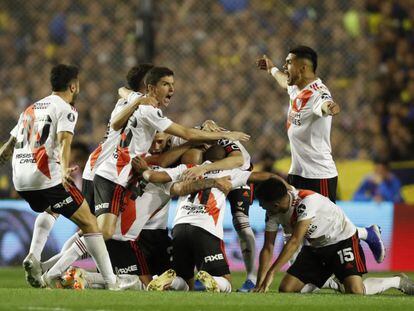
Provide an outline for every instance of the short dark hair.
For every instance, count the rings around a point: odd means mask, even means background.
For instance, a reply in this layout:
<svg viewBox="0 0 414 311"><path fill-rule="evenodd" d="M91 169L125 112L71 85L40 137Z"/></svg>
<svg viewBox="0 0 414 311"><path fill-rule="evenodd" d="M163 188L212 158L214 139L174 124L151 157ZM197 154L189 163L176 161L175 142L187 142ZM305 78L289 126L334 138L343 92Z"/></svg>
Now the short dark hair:
<svg viewBox="0 0 414 311"><path fill-rule="evenodd" d="M255 197L260 201L268 201L266 202L273 201L277 201L284 197L287 193L287 187L280 179L273 177L270 178L260 183L256 188L255 193Z"/></svg>
<svg viewBox="0 0 414 311"><path fill-rule="evenodd" d="M224 148L222 146L218 145L213 145L204 152L204 160L207 160L212 162L220 160L226 157L226 152Z"/></svg>
<svg viewBox="0 0 414 311"><path fill-rule="evenodd" d="M296 55L296 57L310 60L312 63L314 73L315 71L316 73L317 65L317 55L316 51L311 48L307 46L297 46L289 51L289 53Z"/></svg>
<svg viewBox="0 0 414 311"><path fill-rule="evenodd" d="M153 67L152 69L148 71L146 75L145 74L144 82L146 86L151 85L156 85L161 79L162 78L166 76L172 76L174 75L173 71L166 67Z"/></svg>
<svg viewBox="0 0 414 311"><path fill-rule="evenodd" d="M131 68L128 72L126 78L128 86L131 90L136 91L137 91L144 85L143 80L148 71L154 67L155 66L149 63L143 63L138 65Z"/></svg>
<svg viewBox="0 0 414 311"><path fill-rule="evenodd" d="M58 64L52 68L50 75L50 82L52 87L52 91L58 92L65 91L68 89L70 83L74 80L78 78L79 69L76 66L63 64Z"/></svg>

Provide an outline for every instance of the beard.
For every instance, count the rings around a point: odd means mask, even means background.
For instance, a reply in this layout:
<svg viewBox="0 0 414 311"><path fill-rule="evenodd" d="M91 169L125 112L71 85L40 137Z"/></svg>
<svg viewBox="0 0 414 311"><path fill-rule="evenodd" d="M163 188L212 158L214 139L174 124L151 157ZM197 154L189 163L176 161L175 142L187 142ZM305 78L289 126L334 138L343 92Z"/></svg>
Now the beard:
<svg viewBox="0 0 414 311"><path fill-rule="evenodd" d="M74 106L79 93L77 91L75 94L74 92L72 99L70 103L70 105Z"/></svg>

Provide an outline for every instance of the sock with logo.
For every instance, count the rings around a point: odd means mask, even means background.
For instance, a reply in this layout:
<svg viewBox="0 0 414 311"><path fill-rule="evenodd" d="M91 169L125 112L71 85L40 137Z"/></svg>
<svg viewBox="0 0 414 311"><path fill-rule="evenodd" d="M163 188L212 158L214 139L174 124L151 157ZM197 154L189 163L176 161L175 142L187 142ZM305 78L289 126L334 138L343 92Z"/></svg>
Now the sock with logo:
<svg viewBox="0 0 414 311"><path fill-rule="evenodd" d="M37 216L34 226L31 244L30 243L30 248L29 253L32 253L37 260L41 261L41 254L47 241L49 234L53 227L56 220L56 218L47 212L43 212Z"/></svg>
<svg viewBox="0 0 414 311"><path fill-rule="evenodd" d="M365 293L366 295L370 295L379 294L389 289L394 288L399 289L399 286L401 278L399 277L390 277L388 278L368 278L363 281L363 282L365 289Z"/></svg>
<svg viewBox="0 0 414 311"><path fill-rule="evenodd" d="M67 249L58 260L50 269L46 274L46 277L52 279L61 276L63 272L67 270L72 263L81 258L84 253L87 253L87 249L85 244L82 238L75 240L72 244L72 246Z"/></svg>
<svg viewBox="0 0 414 311"><path fill-rule="evenodd" d="M61 257L66 250L69 249L76 240L80 239L80 236L78 232L77 232L71 236L64 244L60 252L46 261L42 263L41 264L43 271L46 271L52 267Z"/></svg>
<svg viewBox="0 0 414 311"><path fill-rule="evenodd" d="M189 291L189 287L185 280L182 278L178 276L176 276L172 282L170 288L177 291Z"/></svg>

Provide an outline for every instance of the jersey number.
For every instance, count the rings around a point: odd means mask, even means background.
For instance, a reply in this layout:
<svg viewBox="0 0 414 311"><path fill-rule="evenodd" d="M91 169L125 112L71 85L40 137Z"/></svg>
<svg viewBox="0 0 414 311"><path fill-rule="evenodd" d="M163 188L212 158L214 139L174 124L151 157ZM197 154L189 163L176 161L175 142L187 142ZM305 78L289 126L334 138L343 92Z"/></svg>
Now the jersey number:
<svg viewBox="0 0 414 311"><path fill-rule="evenodd" d="M22 129L22 138L16 143L15 148L20 149L29 144L33 146L34 148L38 148L42 146L46 142L48 135L49 137L50 128L52 120L51 120L50 116L46 116L42 121L38 122L34 121L31 116L26 114L23 122L24 126Z"/></svg>
<svg viewBox="0 0 414 311"><path fill-rule="evenodd" d="M339 251L336 253L340 256L339 257L342 265L343 264L346 262L350 262L354 260L354 255L351 247L347 248L346 248Z"/></svg>

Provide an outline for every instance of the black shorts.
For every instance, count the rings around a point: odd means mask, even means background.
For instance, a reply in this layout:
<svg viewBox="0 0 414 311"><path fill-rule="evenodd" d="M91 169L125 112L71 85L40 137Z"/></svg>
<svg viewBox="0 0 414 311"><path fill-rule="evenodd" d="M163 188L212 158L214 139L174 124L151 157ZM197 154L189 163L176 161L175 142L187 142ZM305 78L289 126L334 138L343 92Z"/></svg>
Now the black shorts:
<svg viewBox="0 0 414 311"><path fill-rule="evenodd" d="M229 192L227 198L229 201L231 208L231 213L233 214L237 212L241 212L248 216L249 212L249 208L252 203L253 197L252 184L250 188L244 187L237 188Z"/></svg>
<svg viewBox="0 0 414 311"><path fill-rule="evenodd" d="M114 273L119 274L148 275L149 271L147 263L143 254L137 246L134 241L121 241L110 239L105 242L109 255Z"/></svg>
<svg viewBox="0 0 414 311"><path fill-rule="evenodd" d="M179 224L174 226L172 236L173 234L173 268L179 276L186 280L188 280L194 277L194 267L196 267L198 271L202 270L207 272L213 276L222 276L230 273L224 247L224 242L220 239L202 228L188 224Z"/></svg>
<svg viewBox="0 0 414 311"><path fill-rule="evenodd" d="M107 213L111 213L117 216L119 215L123 208L125 200L125 193L126 189L120 185L117 184L109 180L97 175L95 175L93 183L94 187L95 215L98 216Z"/></svg>
<svg viewBox="0 0 414 311"><path fill-rule="evenodd" d="M294 263L286 272L299 279L305 284L311 283L321 288L333 273L342 283L347 276L357 275L361 276L367 272L364 253L358 239L357 233L351 237L338 243L324 247L318 248L307 246L303 246Z"/></svg>
<svg viewBox="0 0 414 311"><path fill-rule="evenodd" d="M138 248L141 250L145 257L146 262L148 263L149 271L151 275L159 275L172 267L172 241L168 234L168 229L161 229L153 230L145 229L141 231L141 232L137 241Z"/></svg>
<svg viewBox="0 0 414 311"><path fill-rule="evenodd" d="M312 179L306 178L296 175L291 175L289 174L287 179L289 184L293 186L298 189L311 190L329 198L332 202L336 203L337 189L337 182L338 178L337 176L332 178L326 179Z"/></svg>
<svg viewBox="0 0 414 311"><path fill-rule="evenodd" d="M94 191L94 185L92 180L82 179L82 192L86 201L88 204L90 208L92 214L95 214L95 210Z"/></svg>
<svg viewBox="0 0 414 311"><path fill-rule="evenodd" d="M28 202L32 210L39 213L44 211L50 207L52 212L62 215L69 219L79 208L82 204L84 200L82 193L76 188L73 184L68 191L64 188L62 184L46 189L31 191L18 191L19 195Z"/></svg>

